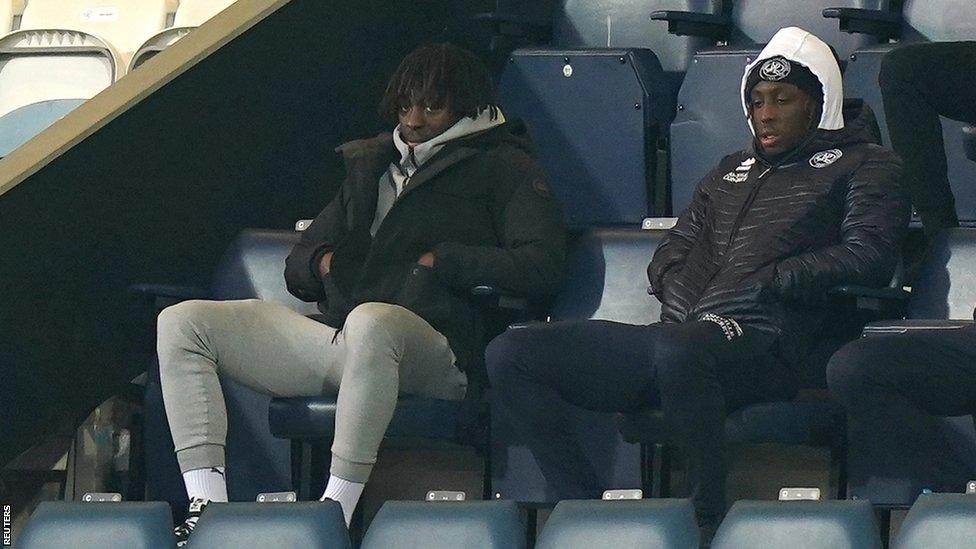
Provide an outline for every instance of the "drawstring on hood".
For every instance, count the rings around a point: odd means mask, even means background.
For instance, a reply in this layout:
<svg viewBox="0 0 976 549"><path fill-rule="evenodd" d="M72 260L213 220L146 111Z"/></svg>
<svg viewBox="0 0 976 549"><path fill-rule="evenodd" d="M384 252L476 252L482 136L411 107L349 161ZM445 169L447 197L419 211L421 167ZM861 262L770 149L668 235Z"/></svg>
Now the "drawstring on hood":
<svg viewBox="0 0 976 549"><path fill-rule="evenodd" d="M813 34L798 27L786 27L777 32L755 60L746 67L743 75L740 93L744 113L747 118L752 133L756 136L756 129L749 115L748 99L746 95L753 70L768 60L778 57L795 62L809 69L817 78L822 86L823 98L821 115L817 128L823 130L838 130L844 128L842 79L839 66L829 46Z"/></svg>

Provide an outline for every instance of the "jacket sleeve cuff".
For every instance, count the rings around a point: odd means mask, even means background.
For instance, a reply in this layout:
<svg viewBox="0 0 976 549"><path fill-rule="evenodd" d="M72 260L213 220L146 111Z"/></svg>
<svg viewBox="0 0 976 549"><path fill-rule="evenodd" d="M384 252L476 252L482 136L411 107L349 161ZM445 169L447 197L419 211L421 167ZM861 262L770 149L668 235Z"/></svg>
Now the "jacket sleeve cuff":
<svg viewBox="0 0 976 549"><path fill-rule="evenodd" d="M451 243L442 243L435 246L431 251L434 256L433 270L439 279L447 285L453 286L458 279L461 269L460 263L454 250L455 246Z"/></svg>
<svg viewBox="0 0 976 549"><path fill-rule="evenodd" d="M312 254L308 266L313 280L321 282L321 278L318 267L320 264L322 259L325 255L333 250L332 246L327 245L323 245Z"/></svg>

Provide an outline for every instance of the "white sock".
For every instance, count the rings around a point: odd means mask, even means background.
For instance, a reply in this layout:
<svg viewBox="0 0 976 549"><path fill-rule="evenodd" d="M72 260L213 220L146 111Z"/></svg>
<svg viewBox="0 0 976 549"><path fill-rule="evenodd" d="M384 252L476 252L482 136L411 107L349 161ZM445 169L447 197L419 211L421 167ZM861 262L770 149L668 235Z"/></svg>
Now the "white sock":
<svg viewBox="0 0 976 549"><path fill-rule="evenodd" d="M225 471L224 467L213 467L190 470L182 474L189 499L199 498L210 501L221 502L227 502L228 500L225 478Z"/></svg>
<svg viewBox="0 0 976 549"><path fill-rule="evenodd" d="M346 480L336 476L330 475L327 486L320 500L331 499L339 502L342 509L345 520L347 526L349 526L354 511L365 487L365 483L358 483Z"/></svg>

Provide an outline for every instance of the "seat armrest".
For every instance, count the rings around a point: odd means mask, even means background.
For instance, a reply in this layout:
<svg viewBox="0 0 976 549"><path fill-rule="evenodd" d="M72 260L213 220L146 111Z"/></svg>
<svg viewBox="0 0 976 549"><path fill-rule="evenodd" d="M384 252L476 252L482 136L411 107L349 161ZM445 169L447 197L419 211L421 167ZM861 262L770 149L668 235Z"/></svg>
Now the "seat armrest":
<svg viewBox="0 0 976 549"><path fill-rule="evenodd" d="M536 325L545 324L545 322L538 320L532 320L530 321L518 322L510 324L507 328L508 330L512 330L528 328Z"/></svg>
<svg viewBox="0 0 976 549"><path fill-rule="evenodd" d="M857 311L872 311L876 314L881 314L883 318L902 317L910 297L910 293L900 288L892 287L876 288L854 285L842 285L832 288L827 292L828 296L845 300L853 300Z"/></svg>
<svg viewBox="0 0 976 549"><path fill-rule="evenodd" d="M855 285L841 285L828 290L828 294L834 296L864 298L872 298L894 302L904 303L910 298L910 293L900 288L893 288L889 287L881 288L877 288Z"/></svg>
<svg viewBox="0 0 976 549"><path fill-rule="evenodd" d="M480 285L472 288L471 295L477 300L494 309L502 309L521 312L525 311L529 308L529 304L526 298L493 286L485 285Z"/></svg>
<svg viewBox="0 0 976 549"><path fill-rule="evenodd" d="M974 322L969 320L914 319L902 320L882 321L867 323L862 332L862 337L869 337L883 335L914 333L920 333L936 331L956 330L974 326Z"/></svg>
<svg viewBox="0 0 976 549"><path fill-rule="evenodd" d="M133 294L154 298L164 298L184 300L193 299L204 299L209 297L209 292L202 288L196 286L184 285L161 284L145 283L140 283L128 286L128 291Z"/></svg>
<svg viewBox="0 0 976 549"><path fill-rule="evenodd" d="M655 20L668 21L668 33L683 36L697 36L710 38L716 41L728 41L731 31L731 17L726 14L713 14L697 12L660 10L650 13L650 19Z"/></svg>
<svg viewBox="0 0 976 549"><path fill-rule="evenodd" d="M153 318L167 307L190 299L206 299L210 297L209 291L196 286L143 283L130 285L127 289L129 294L135 296L136 300L141 303L141 310L140 315L149 315Z"/></svg>
<svg viewBox="0 0 976 549"><path fill-rule="evenodd" d="M881 42L900 36L902 16L897 12L857 8L825 8L821 14L826 18L839 19L839 27L842 32L868 34L877 37Z"/></svg>

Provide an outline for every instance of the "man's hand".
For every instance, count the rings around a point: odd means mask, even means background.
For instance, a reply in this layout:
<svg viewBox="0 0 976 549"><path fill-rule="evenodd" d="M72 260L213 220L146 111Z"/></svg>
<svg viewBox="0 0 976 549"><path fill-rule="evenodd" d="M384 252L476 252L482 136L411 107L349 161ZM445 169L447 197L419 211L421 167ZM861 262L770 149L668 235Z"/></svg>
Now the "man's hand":
<svg viewBox="0 0 976 549"><path fill-rule="evenodd" d="M428 267L433 268L435 260L434 256L432 252L427 252L420 257L417 261L418 264Z"/></svg>
<svg viewBox="0 0 976 549"><path fill-rule="evenodd" d="M331 263L333 255L333 252L328 252L323 255L318 266L319 276L323 277L329 273L331 269Z"/></svg>

